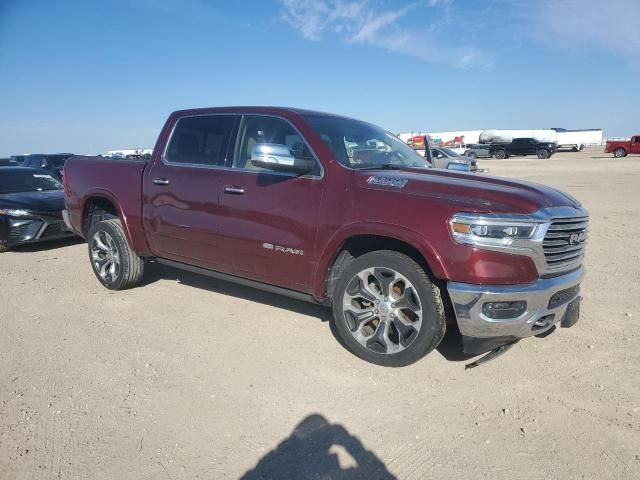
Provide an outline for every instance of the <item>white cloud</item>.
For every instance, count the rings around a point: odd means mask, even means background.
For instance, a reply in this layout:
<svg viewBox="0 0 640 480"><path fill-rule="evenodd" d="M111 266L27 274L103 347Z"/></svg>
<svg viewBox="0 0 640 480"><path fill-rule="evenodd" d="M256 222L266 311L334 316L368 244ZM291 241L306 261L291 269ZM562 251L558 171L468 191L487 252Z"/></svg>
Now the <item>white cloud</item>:
<svg viewBox="0 0 640 480"><path fill-rule="evenodd" d="M598 0L540 0L533 5L529 2L519 4L516 9L535 39L556 49L572 51L580 51L588 53L595 48L608 51L627 59L631 65L637 65L637 60L640 55L640 33L638 0L609 0L605 2Z"/></svg>
<svg viewBox="0 0 640 480"><path fill-rule="evenodd" d="M354 23L359 23L367 0L357 1L325 0L281 0L284 10L282 19L301 32L304 38L311 40L320 40L324 31L328 29L338 32L351 29Z"/></svg>
<svg viewBox="0 0 640 480"><path fill-rule="evenodd" d="M448 8L451 0L428 0L416 1L394 10L380 8L376 0L279 0L283 8L282 18L309 40L320 41L326 33L339 35L345 43L368 45L396 53L412 56L424 61L447 64L462 68L490 65L491 61L486 53L482 49L461 45L448 45L436 36L428 21L424 22L425 26L420 29L407 26L405 20L411 10L435 8ZM420 15L422 19L428 20L435 16L430 16L427 11L421 11Z"/></svg>

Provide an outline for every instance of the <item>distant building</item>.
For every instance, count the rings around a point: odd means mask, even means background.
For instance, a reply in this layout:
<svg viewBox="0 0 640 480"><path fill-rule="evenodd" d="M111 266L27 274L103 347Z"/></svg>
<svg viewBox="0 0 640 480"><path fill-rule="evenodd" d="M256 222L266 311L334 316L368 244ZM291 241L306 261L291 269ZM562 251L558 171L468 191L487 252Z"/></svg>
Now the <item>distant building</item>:
<svg viewBox="0 0 640 480"><path fill-rule="evenodd" d="M108 156L122 157L126 157L130 155L139 155L152 154L153 149L149 148L136 148L134 149L129 149L111 150L106 152L105 155Z"/></svg>

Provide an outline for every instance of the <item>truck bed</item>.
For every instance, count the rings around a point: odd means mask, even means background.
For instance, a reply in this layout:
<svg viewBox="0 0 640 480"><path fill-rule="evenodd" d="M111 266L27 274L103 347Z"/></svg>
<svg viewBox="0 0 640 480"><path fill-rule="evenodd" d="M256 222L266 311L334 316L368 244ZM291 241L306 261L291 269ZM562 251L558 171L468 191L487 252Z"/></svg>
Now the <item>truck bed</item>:
<svg viewBox="0 0 640 480"><path fill-rule="evenodd" d="M119 214L125 226L127 235L136 251L143 252L148 249L142 225L142 176L146 164L146 160L124 159L115 159L96 156L75 156L66 161L64 173L66 196L66 206L69 212L69 219L74 230L82 236L86 235L85 226L83 220L87 199L101 197L109 200L120 209Z"/></svg>

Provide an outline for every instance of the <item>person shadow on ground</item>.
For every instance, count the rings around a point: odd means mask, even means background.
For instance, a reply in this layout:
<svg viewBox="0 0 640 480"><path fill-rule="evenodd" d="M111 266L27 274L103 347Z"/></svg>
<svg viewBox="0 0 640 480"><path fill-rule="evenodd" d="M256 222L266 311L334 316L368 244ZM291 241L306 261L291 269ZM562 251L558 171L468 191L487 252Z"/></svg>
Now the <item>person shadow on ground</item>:
<svg viewBox="0 0 640 480"><path fill-rule="evenodd" d="M324 417L318 414L308 416L297 425L291 434L274 449L261 458L255 467L244 474L240 480L290 479L311 480L349 480L353 479L384 480L392 480L397 478L389 472L383 462L372 452L366 449L358 438L348 432L342 425L329 423Z"/></svg>

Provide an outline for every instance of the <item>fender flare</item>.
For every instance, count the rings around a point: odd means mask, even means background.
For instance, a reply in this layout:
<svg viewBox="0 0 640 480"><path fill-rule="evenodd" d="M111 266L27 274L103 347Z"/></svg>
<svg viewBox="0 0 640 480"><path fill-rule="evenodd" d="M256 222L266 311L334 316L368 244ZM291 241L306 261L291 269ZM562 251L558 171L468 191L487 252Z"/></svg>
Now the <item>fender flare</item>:
<svg viewBox="0 0 640 480"><path fill-rule="evenodd" d="M94 188L86 193L82 200L81 209L82 215L80 228L83 229L86 215L87 215L87 202L94 198L101 198L107 200L113 204L122 223L125 235L130 246L136 250L135 246L136 244L133 240L133 236L131 233L127 215L125 213L115 195L111 192L107 190L98 188Z"/></svg>
<svg viewBox="0 0 640 480"><path fill-rule="evenodd" d="M363 222L348 225L335 232L318 258L318 262L314 279L314 295L318 298L324 298L325 293L327 274L345 243L350 238L361 235L385 237L405 243L414 248L422 257L436 279L444 279L448 277L445 265L441 257L433 246L426 238L416 231L402 226L373 222Z"/></svg>

